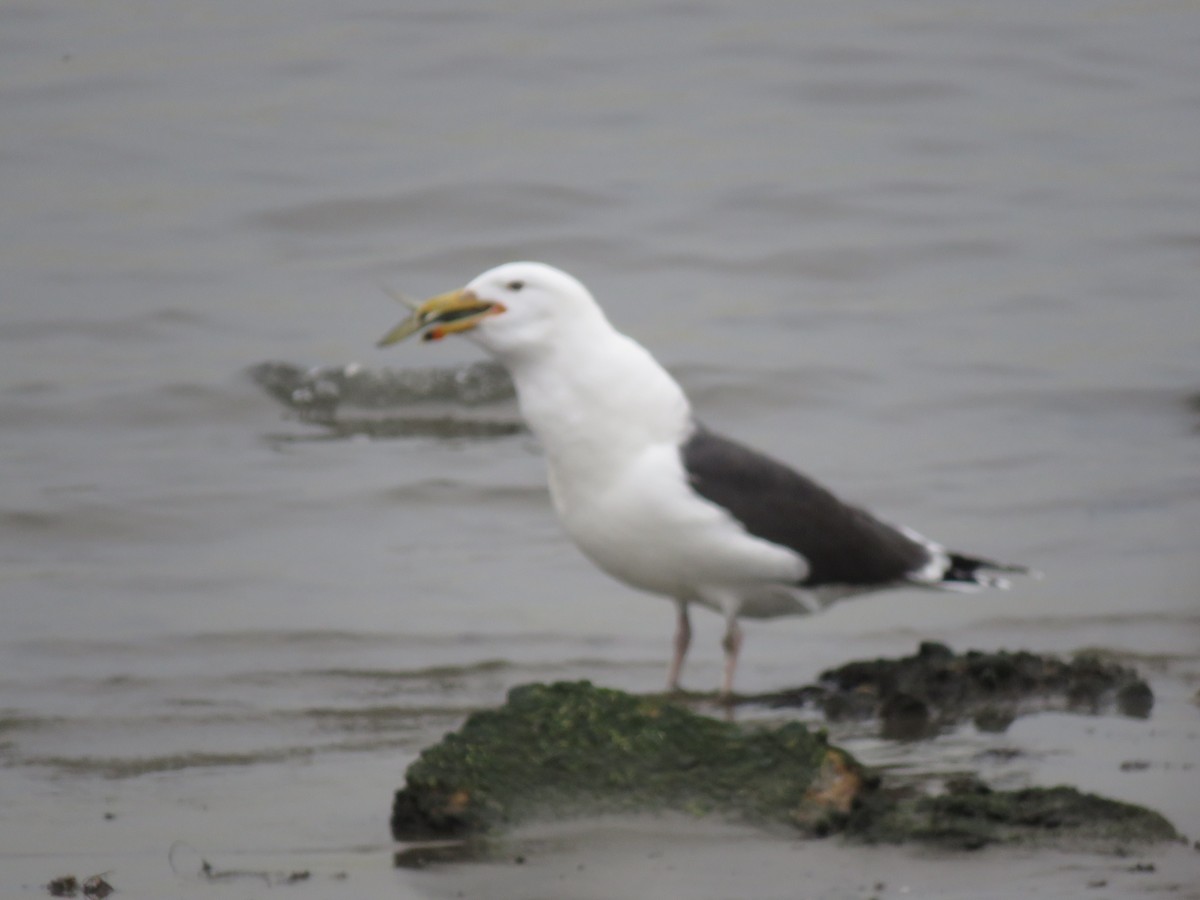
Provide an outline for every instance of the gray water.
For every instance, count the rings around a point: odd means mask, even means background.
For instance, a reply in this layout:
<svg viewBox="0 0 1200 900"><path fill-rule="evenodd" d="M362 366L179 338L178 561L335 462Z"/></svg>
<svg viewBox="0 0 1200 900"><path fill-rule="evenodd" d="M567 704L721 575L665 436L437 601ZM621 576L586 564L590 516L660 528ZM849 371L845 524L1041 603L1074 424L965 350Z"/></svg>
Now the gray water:
<svg viewBox="0 0 1200 900"><path fill-rule="evenodd" d="M1185 2L835 3L377 3L282 0L206 4L120 0L102 3L0 3L0 460L0 895L64 874L106 871L121 890L182 896L210 889L170 847L228 864L312 870L318 896L381 887L401 897L446 889L389 868L388 796L419 749L518 682L575 677L644 692L662 685L673 610L599 575L562 537L549 509L537 447L526 433L461 427L461 422L514 422L512 402L462 405L444 397L392 409L338 407L332 428L279 404L247 371L269 361L404 378L479 361L465 341L375 350L372 342L404 314L387 290L421 296L458 286L497 262L530 257L565 267L589 285L616 324L643 342L680 378L705 422L794 463L849 497L957 547L1038 567L1047 577L986 597L896 593L849 602L818 618L750 625L738 685L746 692L798 684L851 657L909 653L920 639L1061 653L1098 646L1143 669L1159 699L1151 721L1053 716L1020 721L1003 737L963 732L912 748L862 742L860 753L896 765L969 764L998 741L1021 754L984 774L1006 784L1066 782L1158 808L1195 837L1200 830L1196 693L1200 658L1200 332L1200 8ZM700 627L685 683L710 690L719 679L718 621Z"/></svg>

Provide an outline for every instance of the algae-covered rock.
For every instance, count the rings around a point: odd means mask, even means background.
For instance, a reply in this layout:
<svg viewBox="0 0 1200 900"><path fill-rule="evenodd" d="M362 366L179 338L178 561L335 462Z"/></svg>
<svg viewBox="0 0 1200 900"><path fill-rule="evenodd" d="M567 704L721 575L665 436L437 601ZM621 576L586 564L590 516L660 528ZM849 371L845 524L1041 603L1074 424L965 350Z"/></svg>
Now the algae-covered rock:
<svg viewBox="0 0 1200 900"><path fill-rule="evenodd" d="M699 715L659 697L640 697L580 682L516 687L500 709L472 714L460 730L424 752L407 770L405 787L396 793L391 829L399 839L475 834L538 816L674 810L696 815L716 814L749 821L787 823L810 835L836 829L867 786L863 770L852 758L797 722L770 729L747 729Z"/></svg>
<svg viewBox="0 0 1200 900"><path fill-rule="evenodd" d="M995 843L1106 849L1175 838L1173 827L1155 812L1062 787L995 792L972 777L952 779L940 795L880 781L846 753L795 721L774 727L744 727L697 714L660 696L637 696L580 682L515 687L502 708L472 714L460 729L424 751L406 772L406 785L395 794L391 825L398 840L477 836L534 819L629 812L680 812L697 816L712 815L759 824L791 826L806 837L842 831L850 838L871 842L922 842L968 849Z"/></svg>
<svg viewBox="0 0 1200 900"><path fill-rule="evenodd" d="M847 831L852 835L873 842L894 843L916 841L963 849L975 849L991 844L1007 844L1114 850L1126 845L1173 840L1178 836L1168 820L1151 810L1061 786L996 792L974 779L964 779L965 783L953 784L947 794L889 799L884 791L856 814Z"/></svg>

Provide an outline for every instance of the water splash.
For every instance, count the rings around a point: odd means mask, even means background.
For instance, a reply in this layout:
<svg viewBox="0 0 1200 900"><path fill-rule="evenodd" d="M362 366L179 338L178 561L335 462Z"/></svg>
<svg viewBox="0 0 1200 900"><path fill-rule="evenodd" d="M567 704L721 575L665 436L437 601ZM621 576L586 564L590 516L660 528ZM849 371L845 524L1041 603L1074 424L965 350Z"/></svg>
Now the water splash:
<svg viewBox="0 0 1200 900"><path fill-rule="evenodd" d="M365 409L380 409L429 402L450 402L473 406L510 400L515 395L511 381L500 365L485 361L454 368L439 368L400 370L386 369L372 370L355 363L307 368L284 362L265 362L249 368L250 377L271 395L288 407L303 413L331 414L342 404Z"/></svg>
<svg viewBox="0 0 1200 900"><path fill-rule="evenodd" d="M364 434L373 437L489 437L511 435L525 430L515 414L492 420L466 414L466 410L511 401L516 394L507 373L498 364L486 361L453 368L408 369L369 369L357 363L334 366L304 367L284 362L264 362L248 368L250 379L304 421L328 428L327 438L337 439ZM348 416L343 413L346 408L373 411L404 410L400 415ZM439 415L415 415L410 411L413 406L427 407L438 404L452 408Z"/></svg>

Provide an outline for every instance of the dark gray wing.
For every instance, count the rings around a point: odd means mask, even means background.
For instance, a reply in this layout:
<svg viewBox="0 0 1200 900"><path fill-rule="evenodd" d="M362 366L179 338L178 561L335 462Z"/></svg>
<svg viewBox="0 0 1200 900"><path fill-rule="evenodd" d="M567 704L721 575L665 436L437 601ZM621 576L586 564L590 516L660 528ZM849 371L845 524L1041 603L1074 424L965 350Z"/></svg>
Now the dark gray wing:
<svg viewBox="0 0 1200 900"><path fill-rule="evenodd" d="M810 568L802 586L885 584L895 582L925 565L931 557L925 547L861 509L843 503L830 492L794 470L754 450L699 427L681 449L683 463L693 489L708 500L727 509L754 536L793 549L807 560Z"/></svg>

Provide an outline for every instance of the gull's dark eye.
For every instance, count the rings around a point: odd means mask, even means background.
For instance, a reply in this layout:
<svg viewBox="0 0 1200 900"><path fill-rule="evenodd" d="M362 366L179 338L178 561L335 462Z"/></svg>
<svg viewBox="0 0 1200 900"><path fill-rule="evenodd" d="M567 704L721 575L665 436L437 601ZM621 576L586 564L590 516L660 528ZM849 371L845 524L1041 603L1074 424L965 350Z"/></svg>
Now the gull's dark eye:
<svg viewBox="0 0 1200 900"><path fill-rule="evenodd" d="M510 282L506 285L507 289L514 292L517 292L523 289L526 283L520 280L515 280Z"/></svg>

